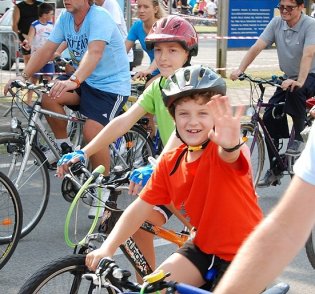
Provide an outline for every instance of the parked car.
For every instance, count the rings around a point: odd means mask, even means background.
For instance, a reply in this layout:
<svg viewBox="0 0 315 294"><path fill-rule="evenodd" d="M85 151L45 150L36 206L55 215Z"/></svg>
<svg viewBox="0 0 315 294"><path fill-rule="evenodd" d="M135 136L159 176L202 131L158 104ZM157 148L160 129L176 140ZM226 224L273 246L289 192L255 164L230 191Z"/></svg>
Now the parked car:
<svg viewBox="0 0 315 294"><path fill-rule="evenodd" d="M12 0L0 0L0 15L2 15L9 9L13 7L13 3Z"/></svg>
<svg viewBox="0 0 315 294"><path fill-rule="evenodd" d="M11 68L14 63L16 59L17 48L16 47L16 42L18 42L17 37L16 39L12 28L12 18L13 8L9 8L11 9L7 10L0 20L0 68L6 70L12 69Z"/></svg>

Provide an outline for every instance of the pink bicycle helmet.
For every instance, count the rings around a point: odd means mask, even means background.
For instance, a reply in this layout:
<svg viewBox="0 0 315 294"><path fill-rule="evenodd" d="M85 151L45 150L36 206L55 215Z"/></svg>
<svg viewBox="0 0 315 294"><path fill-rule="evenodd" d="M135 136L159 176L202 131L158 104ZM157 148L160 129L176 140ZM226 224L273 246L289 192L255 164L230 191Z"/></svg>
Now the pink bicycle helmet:
<svg viewBox="0 0 315 294"><path fill-rule="evenodd" d="M179 42L185 49L189 51L191 56L196 56L198 52L198 38L197 33L193 26L185 19L179 16L172 15L159 19L153 26L151 30L147 36L145 40L146 46L148 50L153 50L155 42Z"/></svg>

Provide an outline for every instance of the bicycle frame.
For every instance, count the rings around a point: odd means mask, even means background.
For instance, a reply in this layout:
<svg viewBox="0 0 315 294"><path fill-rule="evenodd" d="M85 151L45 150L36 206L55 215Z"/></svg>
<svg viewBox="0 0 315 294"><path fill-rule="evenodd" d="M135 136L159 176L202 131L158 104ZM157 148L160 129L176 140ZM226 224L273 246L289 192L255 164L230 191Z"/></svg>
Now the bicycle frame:
<svg viewBox="0 0 315 294"><path fill-rule="evenodd" d="M277 84L276 82L266 81L261 80L261 81L254 80L249 77L245 75L245 79L247 79L252 83L256 82L260 90L260 94L256 106L254 106L251 99L251 105L255 111L251 117L251 122L254 127L254 132L253 141L250 147L250 151L252 155L252 153L257 140L258 132L260 131L259 128L260 127L265 137L265 142L271 151L276 163L277 163L279 168L283 171L288 170L289 174L292 169L292 156L286 155L283 157L279 152L275 145L271 136L268 131L262 118L260 115L261 111L261 108L264 108L278 105L279 104L267 103L263 102L263 99L265 92L266 87L262 84L264 83L276 86ZM294 140L294 128L292 128L290 133L288 145Z"/></svg>
<svg viewBox="0 0 315 294"><path fill-rule="evenodd" d="M117 208L116 201L121 192L114 189L111 192L108 200L105 204L105 210L99 228L99 233L89 236L88 239L98 238L100 234L105 236L104 241L116 223L123 211ZM132 237L129 237L124 243L119 246L121 250L135 269L139 275L143 277L153 272L146 259L141 251L136 244ZM178 233L172 230L167 229L153 224L147 221L145 221L140 228L145 231L156 236L175 244L179 247L183 245L187 241L189 237L189 232L185 229L182 233Z"/></svg>
<svg viewBox="0 0 315 294"><path fill-rule="evenodd" d="M284 160L279 153L264 123L263 120L259 114L261 109L272 105L274 105L269 103L265 103L260 100L259 100L257 104L257 108L251 119L251 121L254 125L254 135L253 142L250 148L251 154L253 150L253 148L256 143L257 132L259 131L259 126L260 126L262 130L265 137L266 144L270 149L279 166L282 170L287 170L289 165L288 162L289 161L287 155ZM294 130L293 127L290 133L289 142L291 142L294 138Z"/></svg>

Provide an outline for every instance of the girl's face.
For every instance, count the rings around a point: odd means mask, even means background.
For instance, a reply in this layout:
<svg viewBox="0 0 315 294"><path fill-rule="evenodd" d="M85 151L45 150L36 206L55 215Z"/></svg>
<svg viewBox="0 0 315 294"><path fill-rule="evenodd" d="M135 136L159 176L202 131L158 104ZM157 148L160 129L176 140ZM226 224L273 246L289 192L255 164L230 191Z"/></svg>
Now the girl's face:
<svg viewBox="0 0 315 294"><path fill-rule="evenodd" d="M156 43L154 46L154 53L155 61L160 72L163 77L168 77L174 74L175 71L180 68L185 64L188 59L189 54L179 43L175 42L164 42L160 43Z"/></svg>
<svg viewBox="0 0 315 294"><path fill-rule="evenodd" d="M155 21L155 16L158 10L158 7L154 6L152 0L138 0L137 3L137 11L139 19L140 19L144 22L149 21Z"/></svg>
<svg viewBox="0 0 315 294"><path fill-rule="evenodd" d="M176 105L175 110L175 117L176 125L178 132L180 136L187 145L194 146L198 146L205 142L208 138L208 133L213 127L213 120L210 113L208 106L202 102L199 98L199 100L188 99L183 101Z"/></svg>

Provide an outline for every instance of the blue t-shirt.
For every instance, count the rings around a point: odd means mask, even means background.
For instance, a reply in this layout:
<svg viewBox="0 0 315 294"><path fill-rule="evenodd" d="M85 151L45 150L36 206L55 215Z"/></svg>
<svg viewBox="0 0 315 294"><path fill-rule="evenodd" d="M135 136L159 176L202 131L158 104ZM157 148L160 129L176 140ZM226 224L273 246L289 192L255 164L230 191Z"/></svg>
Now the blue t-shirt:
<svg viewBox="0 0 315 294"><path fill-rule="evenodd" d="M129 96L131 87L130 78L129 63L125 48L124 41L117 26L108 12L102 8L92 4L78 32L75 32L73 15L66 11L61 14L56 24L54 29L49 38L49 40L55 43L67 42L70 55L76 68L80 62L88 48L88 44L93 41L103 41L107 43L101 59L92 73L86 80L87 84L94 88L104 91L125 96Z"/></svg>
<svg viewBox="0 0 315 294"><path fill-rule="evenodd" d="M138 20L134 22L134 23L131 27L128 34L127 39L128 40L134 42L137 40L140 42L142 48L148 55L150 59L151 64L152 63L154 59L154 50L149 50L146 48L145 39L147 35L144 29L142 20ZM152 73L153 76L158 74L159 72L160 71L156 70Z"/></svg>

